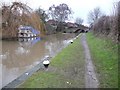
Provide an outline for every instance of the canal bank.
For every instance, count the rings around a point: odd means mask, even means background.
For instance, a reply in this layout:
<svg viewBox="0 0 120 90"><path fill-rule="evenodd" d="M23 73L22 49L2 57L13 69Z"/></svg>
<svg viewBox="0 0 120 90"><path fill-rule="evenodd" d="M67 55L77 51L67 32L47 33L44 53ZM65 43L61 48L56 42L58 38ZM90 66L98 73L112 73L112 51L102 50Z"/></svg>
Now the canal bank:
<svg viewBox="0 0 120 90"><path fill-rule="evenodd" d="M67 34L57 33L59 34L47 35L41 39L36 42L36 39L31 41L28 40L23 42L17 41L1 41L2 43L2 53L0 53L0 57L2 58L2 76L2 87L3 87L15 80L24 74L31 69L37 65L47 56L53 57L60 51L69 44L69 41L75 37L75 34L69 34L65 33ZM28 77L30 75L29 73Z"/></svg>
<svg viewBox="0 0 120 90"><path fill-rule="evenodd" d="M46 57L40 60L39 64L38 64L31 69L27 71L17 78L2 88L16 88L21 84L27 80L30 76L33 76L31 75L39 71L44 71L48 70L44 67L43 62L43 61L47 60L51 61L52 58L55 58L53 57L46 56ZM71 40L68 40L68 43L71 44L71 41L70 43ZM73 40L77 38L72 38ZM63 47L61 48L63 48L67 47L65 46ZM60 51L59 50L59 52L60 52Z"/></svg>
<svg viewBox="0 0 120 90"><path fill-rule="evenodd" d="M56 57L51 60L49 68L47 69L40 70L35 73L22 84L18 87L21 88L35 88L33 87L38 88L84 88L85 86L85 77L84 79L85 71L85 65L84 67L85 63L84 56L84 51L82 47L82 44L80 42L80 37L77 38L79 39L73 40L75 41L71 44L70 44L59 53L58 54Z"/></svg>

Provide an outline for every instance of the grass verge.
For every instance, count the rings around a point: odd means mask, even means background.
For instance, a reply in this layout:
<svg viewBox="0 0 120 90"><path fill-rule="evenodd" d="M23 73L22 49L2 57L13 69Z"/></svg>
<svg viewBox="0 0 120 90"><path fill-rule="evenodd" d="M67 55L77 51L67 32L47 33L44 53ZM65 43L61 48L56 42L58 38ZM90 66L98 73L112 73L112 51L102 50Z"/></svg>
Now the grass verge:
<svg viewBox="0 0 120 90"><path fill-rule="evenodd" d="M82 46L80 42L80 39L75 39L77 40L74 40L73 44L68 45L68 46L61 51L56 57L51 60L51 63L47 71L43 70L40 70L34 74L27 80L21 85L20 84L19 88L84 88L85 86L84 77L85 73L85 69L84 67L85 63L84 58L84 54Z"/></svg>
<svg viewBox="0 0 120 90"><path fill-rule="evenodd" d="M98 73L98 77L100 84L100 88L118 88L118 45L113 43L113 42L104 38L100 38L96 37L91 33L88 33L87 36L87 40L90 50L93 61L94 64L96 68L96 72Z"/></svg>

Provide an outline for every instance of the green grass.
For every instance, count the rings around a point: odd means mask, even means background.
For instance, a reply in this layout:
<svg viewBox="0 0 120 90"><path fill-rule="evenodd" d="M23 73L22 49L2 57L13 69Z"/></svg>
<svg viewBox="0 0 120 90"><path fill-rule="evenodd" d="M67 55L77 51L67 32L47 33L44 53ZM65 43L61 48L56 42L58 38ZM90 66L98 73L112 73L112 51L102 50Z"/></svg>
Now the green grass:
<svg viewBox="0 0 120 90"><path fill-rule="evenodd" d="M118 45L109 40L105 39L106 38L101 38L95 37L92 33L88 33L87 36L87 40L90 50L93 61L94 64L96 68L96 72L98 73L98 78L100 83L100 87L103 88L117 88L118 86Z"/></svg>
<svg viewBox="0 0 120 90"><path fill-rule="evenodd" d="M18 87L23 88L84 88L85 86L85 78L84 80L85 71L84 64L85 66L84 55L84 54L82 46L80 42L80 39L77 39L73 42L74 43L69 45L65 48L59 53L58 54L56 57L51 60L51 63L48 69L48 71L41 70L32 75L32 76L21 85Z"/></svg>

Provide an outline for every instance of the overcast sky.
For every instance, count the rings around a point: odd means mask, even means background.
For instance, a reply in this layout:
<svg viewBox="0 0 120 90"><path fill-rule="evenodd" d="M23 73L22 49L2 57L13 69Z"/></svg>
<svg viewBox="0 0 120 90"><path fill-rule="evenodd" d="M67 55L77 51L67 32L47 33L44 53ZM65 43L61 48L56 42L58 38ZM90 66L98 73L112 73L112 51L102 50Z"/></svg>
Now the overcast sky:
<svg viewBox="0 0 120 90"><path fill-rule="evenodd" d="M87 24L87 18L89 11L94 9L96 7L100 7L104 14L110 15L112 13L113 5L115 2L120 1L118 0L0 0L2 2L10 2L17 1L21 1L25 3L33 9L38 9L36 8L40 7L45 10L48 10L49 7L54 4L57 5L61 4L62 3L66 3L72 10L74 12L72 20L71 18L70 21L74 21L76 17L80 17L80 18L84 19L84 24Z"/></svg>

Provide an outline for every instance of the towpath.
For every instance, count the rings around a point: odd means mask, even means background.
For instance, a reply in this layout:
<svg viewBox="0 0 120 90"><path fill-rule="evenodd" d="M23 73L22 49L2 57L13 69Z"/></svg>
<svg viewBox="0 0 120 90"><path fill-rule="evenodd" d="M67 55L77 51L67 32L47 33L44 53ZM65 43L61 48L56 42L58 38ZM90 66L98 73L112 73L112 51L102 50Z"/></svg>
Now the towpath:
<svg viewBox="0 0 120 90"><path fill-rule="evenodd" d="M86 88L98 88L99 87L99 83L97 77L96 78L95 68L92 62L92 60L89 49L86 39L86 35L83 33L80 39L82 40L80 40L84 49L85 57L85 84Z"/></svg>

